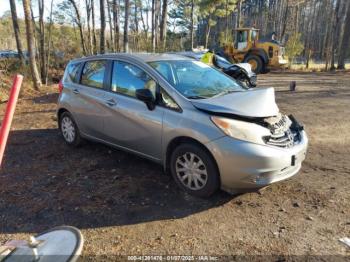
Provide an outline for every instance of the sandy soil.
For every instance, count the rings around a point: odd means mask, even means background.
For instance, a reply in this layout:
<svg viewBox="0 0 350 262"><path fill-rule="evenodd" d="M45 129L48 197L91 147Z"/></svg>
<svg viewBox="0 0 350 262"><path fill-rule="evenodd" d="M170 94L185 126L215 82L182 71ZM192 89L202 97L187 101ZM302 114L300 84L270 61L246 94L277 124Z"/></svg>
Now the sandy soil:
<svg viewBox="0 0 350 262"><path fill-rule="evenodd" d="M135 156L99 144L89 143L78 149L67 147L58 134L55 113L57 95L54 89L48 88L48 93L38 92L24 95L20 100L17 109L3 167L0 173L0 244L9 239L22 238L58 225L67 224L80 228L85 238L84 255L91 255L138 255L142 254L205 255L302 255L321 256L330 255L327 260L350 257L350 248L339 242L339 238L350 236L350 73L329 74L325 73L272 73L258 77L260 86L275 86L278 104L283 112L293 115L304 124L310 139L310 147L301 172L290 180L275 184L259 192L233 196L220 192L210 199L205 200L192 197L180 191L170 177L164 175L160 166ZM291 80L297 81L297 92L289 92L288 87ZM6 106L2 102L0 109L2 115Z"/></svg>

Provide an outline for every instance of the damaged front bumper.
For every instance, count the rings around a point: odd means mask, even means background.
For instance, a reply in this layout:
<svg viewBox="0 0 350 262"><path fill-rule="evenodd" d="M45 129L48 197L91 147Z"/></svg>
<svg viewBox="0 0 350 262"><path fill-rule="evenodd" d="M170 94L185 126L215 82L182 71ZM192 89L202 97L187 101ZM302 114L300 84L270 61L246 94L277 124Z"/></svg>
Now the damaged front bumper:
<svg viewBox="0 0 350 262"><path fill-rule="evenodd" d="M305 157L308 144L308 139L304 130L298 130L298 140L290 147L281 147L277 146L256 144L239 140L226 136L211 142L206 145L212 153L217 162L219 168L221 181L221 186L223 190L234 193L264 187L272 183L287 179L297 174Z"/></svg>

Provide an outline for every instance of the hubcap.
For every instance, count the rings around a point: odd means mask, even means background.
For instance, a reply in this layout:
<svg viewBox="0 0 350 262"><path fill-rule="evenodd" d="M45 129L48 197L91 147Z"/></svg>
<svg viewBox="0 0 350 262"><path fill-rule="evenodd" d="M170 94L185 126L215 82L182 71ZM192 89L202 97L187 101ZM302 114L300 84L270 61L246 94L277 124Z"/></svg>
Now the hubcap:
<svg viewBox="0 0 350 262"><path fill-rule="evenodd" d="M182 184L186 187L192 190L200 190L206 185L208 178L207 170L205 165L199 156L195 155L197 154L187 152L183 155L178 157L176 161L176 174Z"/></svg>
<svg viewBox="0 0 350 262"><path fill-rule="evenodd" d="M69 117L66 116L62 119L61 124L61 128L63 136L66 141L70 143L74 141L75 137L75 129L74 125L72 121Z"/></svg>

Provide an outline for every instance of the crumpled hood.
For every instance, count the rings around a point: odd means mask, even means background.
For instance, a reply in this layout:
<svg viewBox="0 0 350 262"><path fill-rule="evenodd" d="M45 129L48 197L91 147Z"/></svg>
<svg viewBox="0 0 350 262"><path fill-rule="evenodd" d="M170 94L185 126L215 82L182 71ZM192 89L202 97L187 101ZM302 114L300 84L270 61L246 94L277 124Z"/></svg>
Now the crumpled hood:
<svg viewBox="0 0 350 262"><path fill-rule="evenodd" d="M246 70L248 74L249 73L252 73L251 65L248 63L239 63L235 64L235 65L240 67Z"/></svg>
<svg viewBox="0 0 350 262"><path fill-rule="evenodd" d="M224 113L237 115L247 117L268 117L277 115L279 111L278 107L275 101L275 93L274 88L257 88L244 91L236 92L221 96L207 99L195 100L190 100L196 108L217 113Z"/></svg>

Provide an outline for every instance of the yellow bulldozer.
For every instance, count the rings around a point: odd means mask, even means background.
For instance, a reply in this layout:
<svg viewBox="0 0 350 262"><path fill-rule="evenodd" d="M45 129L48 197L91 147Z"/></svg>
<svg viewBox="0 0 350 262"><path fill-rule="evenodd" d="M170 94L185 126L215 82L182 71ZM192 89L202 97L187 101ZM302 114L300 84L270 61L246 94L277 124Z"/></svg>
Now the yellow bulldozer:
<svg viewBox="0 0 350 262"><path fill-rule="evenodd" d="M237 63L246 62L250 64L254 72L258 74L267 72L273 68L280 68L285 66L288 64L288 60L284 53L284 48L275 38L272 33L272 38L265 41L259 40L259 29L251 28L239 28L234 30L236 40L234 44L229 44L224 46L219 53L227 58L233 62Z"/></svg>

